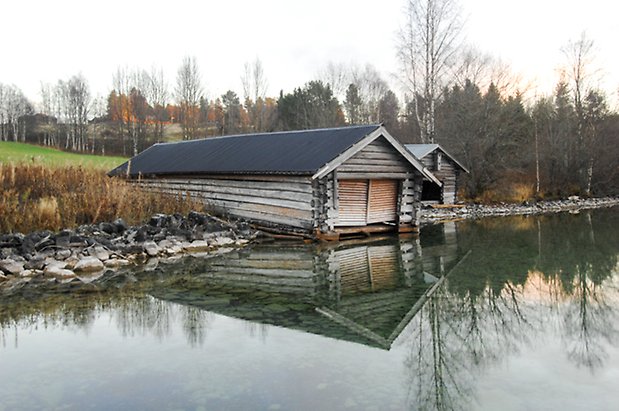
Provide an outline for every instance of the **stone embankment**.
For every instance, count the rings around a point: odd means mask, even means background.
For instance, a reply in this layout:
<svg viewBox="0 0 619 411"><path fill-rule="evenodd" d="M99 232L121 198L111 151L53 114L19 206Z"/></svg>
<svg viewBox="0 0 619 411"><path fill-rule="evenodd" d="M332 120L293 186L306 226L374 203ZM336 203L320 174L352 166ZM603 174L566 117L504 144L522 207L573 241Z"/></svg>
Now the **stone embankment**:
<svg viewBox="0 0 619 411"><path fill-rule="evenodd" d="M421 212L420 220L422 224L429 224L449 220L470 218L474 219L483 217L521 215L533 215L546 213L565 212L577 212L588 209L603 208L611 207L619 205L619 197L593 198L583 199L574 196L565 200L547 201L543 201L531 203L527 202L522 204L507 204L485 205L473 204L459 205L452 207L440 208L424 207Z"/></svg>
<svg viewBox="0 0 619 411"><path fill-rule="evenodd" d="M176 259L185 254L206 256L218 254L236 247L242 247L258 236L258 232L245 223L231 223L209 215L192 212L186 217L179 215L154 215L147 224L139 226L129 226L121 219L111 222L82 226L74 230L64 230L60 232L38 231L25 235L20 233L0 235L0 288L18 287L32 281L67 282L78 281L88 284L109 272L140 263L155 264L162 260Z"/></svg>

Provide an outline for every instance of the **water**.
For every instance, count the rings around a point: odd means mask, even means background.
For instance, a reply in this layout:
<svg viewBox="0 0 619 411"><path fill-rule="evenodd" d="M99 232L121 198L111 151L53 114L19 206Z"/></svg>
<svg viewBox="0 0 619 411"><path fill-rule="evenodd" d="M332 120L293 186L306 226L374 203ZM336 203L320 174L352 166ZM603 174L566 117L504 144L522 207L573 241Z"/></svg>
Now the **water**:
<svg viewBox="0 0 619 411"><path fill-rule="evenodd" d="M248 409L271 410L409 409L484 410L562 409L615 410L619 397L616 385L619 380L619 234L619 210L615 209L547 216L488 219L425 227L419 238L389 238L334 245L267 244L209 259L190 259L141 272L120 273L89 285L66 284L51 286L38 283L0 298L0 409L189 409L193 410Z"/></svg>

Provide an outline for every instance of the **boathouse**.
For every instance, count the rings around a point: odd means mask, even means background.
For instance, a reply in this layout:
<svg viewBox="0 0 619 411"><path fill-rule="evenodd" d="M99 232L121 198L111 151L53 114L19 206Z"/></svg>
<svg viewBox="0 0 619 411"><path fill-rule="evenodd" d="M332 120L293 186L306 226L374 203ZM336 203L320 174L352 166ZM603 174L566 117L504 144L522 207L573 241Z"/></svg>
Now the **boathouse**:
<svg viewBox="0 0 619 411"><path fill-rule="evenodd" d="M400 231L411 231L415 229L423 180L440 186L441 182L381 125L363 125L337 128L228 136L154 145L110 172L110 176L124 176L139 186L158 192L189 195L204 202L208 209L216 214L249 220L264 228L331 239L352 233L366 233L395 230Z"/></svg>
<svg viewBox="0 0 619 411"><path fill-rule="evenodd" d="M441 186L424 181L421 200L425 204L455 204L457 200L458 183L459 175L463 172L468 173L467 169L452 156L442 147L438 144L406 144L405 147L411 153L437 178L442 182Z"/></svg>

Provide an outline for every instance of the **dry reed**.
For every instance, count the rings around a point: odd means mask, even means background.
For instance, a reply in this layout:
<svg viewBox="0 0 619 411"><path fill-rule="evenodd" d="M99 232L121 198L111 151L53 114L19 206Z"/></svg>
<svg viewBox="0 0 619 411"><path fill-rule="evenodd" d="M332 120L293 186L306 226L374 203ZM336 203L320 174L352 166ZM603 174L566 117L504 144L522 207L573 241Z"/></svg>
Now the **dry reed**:
<svg viewBox="0 0 619 411"><path fill-rule="evenodd" d="M23 164L0 164L0 233L13 232L27 232L46 229L55 230L122 218L130 224L141 223L154 213L186 213L193 209L200 209L201 205L190 198L170 196L146 192L118 178L109 178L100 170L77 167L51 168L41 165Z"/></svg>

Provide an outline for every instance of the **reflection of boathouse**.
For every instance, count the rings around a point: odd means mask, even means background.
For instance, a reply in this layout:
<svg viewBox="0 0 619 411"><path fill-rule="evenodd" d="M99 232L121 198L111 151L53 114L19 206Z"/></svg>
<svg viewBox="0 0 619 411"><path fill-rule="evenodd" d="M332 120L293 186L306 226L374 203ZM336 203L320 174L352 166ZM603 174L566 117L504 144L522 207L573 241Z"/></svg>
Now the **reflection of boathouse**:
<svg viewBox="0 0 619 411"><path fill-rule="evenodd" d="M392 238L365 244L329 246L322 248L312 245L281 248L267 245L236 251L218 259L205 262L197 260L194 266L188 269L189 275L173 276L165 287L158 287L155 297L193 306L228 316L285 327L388 349L419 308L417 303L439 278L424 269L423 253L418 240L402 240Z"/></svg>

